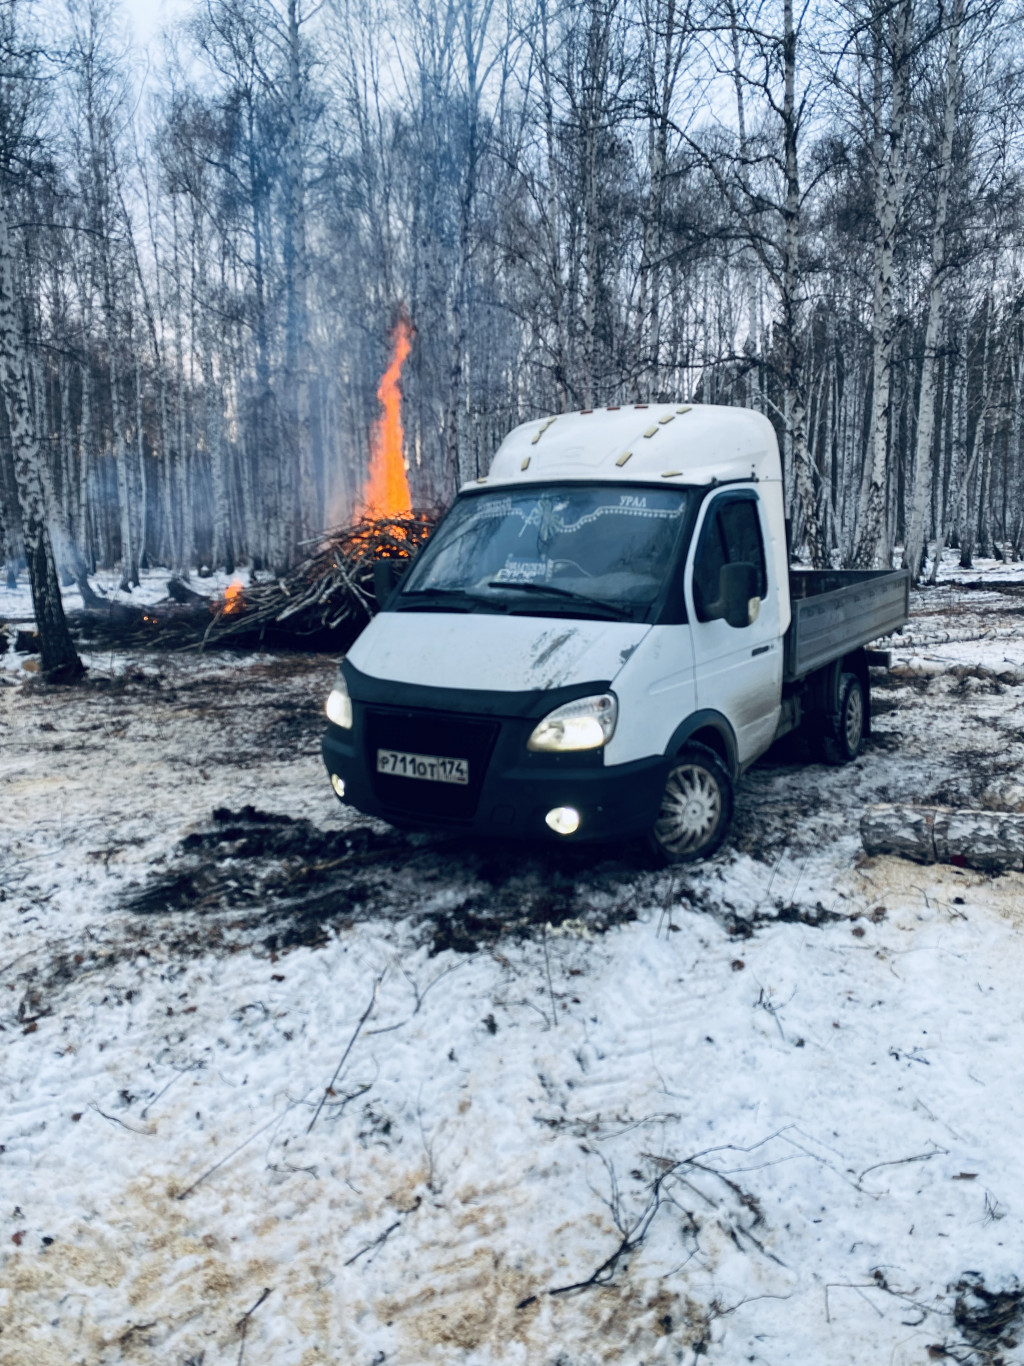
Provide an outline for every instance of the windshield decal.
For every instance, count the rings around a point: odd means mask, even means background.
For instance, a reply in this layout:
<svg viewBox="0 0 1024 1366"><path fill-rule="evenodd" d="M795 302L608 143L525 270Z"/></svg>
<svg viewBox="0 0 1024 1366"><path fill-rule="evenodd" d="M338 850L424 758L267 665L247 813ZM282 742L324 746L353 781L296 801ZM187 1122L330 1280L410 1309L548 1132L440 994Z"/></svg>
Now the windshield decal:
<svg viewBox="0 0 1024 1366"><path fill-rule="evenodd" d="M519 507L510 507L504 510L502 515L519 517L523 524L520 530L520 536L534 526L538 529L540 539L547 539L556 534L571 534L609 515L665 520L679 519L682 515L682 508L649 508L644 496L631 498L624 496L617 504L601 504L572 521L566 520L564 513L567 503L561 503L553 507L548 500L540 500L527 511Z"/></svg>
<svg viewBox="0 0 1024 1366"><path fill-rule="evenodd" d="M550 577L552 562L548 560L535 560L515 559L510 555L503 566L494 574L494 582L511 583L536 581L540 578Z"/></svg>

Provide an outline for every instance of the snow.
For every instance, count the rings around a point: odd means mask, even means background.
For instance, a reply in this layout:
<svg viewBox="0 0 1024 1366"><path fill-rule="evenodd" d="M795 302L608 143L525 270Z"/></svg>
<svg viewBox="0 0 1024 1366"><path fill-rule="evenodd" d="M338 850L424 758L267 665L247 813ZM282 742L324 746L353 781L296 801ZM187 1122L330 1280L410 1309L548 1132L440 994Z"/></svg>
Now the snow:
<svg viewBox="0 0 1024 1366"><path fill-rule="evenodd" d="M166 598L168 581L172 574L167 568L157 566L140 572L140 586L128 591L119 589L120 573L116 570L99 570L90 576L90 583L97 593L109 601L138 607L154 604ZM6 574L0 577L0 621L9 620L30 623L33 617L31 593L26 569L21 569L17 576L16 588L7 587ZM204 577L193 575L187 586L194 592L213 598L222 597L229 583L239 581L245 588L250 582L250 569L242 567L230 576L220 569ZM72 584L62 588L62 598L66 612L82 611L83 602L77 586Z"/></svg>
<svg viewBox="0 0 1024 1366"><path fill-rule="evenodd" d="M46 688L10 654L0 695L0 1364L79 1362L467 1363L835 1363L1022 1360L965 1319L970 1283L1014 1290L1024 1221L1019 983L1024 965L1024 879L862 856L856 824L866 802L896 798L1024 809L1024 629L1011 574L989 564L919 596L892 675L875 677L876 735L849 769L809 764L798 743L778 747L739 787L735 835L707 866L655 871L636 850L550 851L400 834L337 806L317 752L320 711L335 665L324 656L153 654L94 659L85 688Z"/></svg>

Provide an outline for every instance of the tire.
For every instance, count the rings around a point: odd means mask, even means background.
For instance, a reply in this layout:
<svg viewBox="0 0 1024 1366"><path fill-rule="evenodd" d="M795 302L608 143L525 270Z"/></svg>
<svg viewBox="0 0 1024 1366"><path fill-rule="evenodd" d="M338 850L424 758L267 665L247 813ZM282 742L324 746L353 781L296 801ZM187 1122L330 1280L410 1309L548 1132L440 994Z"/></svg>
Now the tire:
<svg viewBox="0 0 1024 1366"><path fill-rule="evenodd" d="M671 864L688 862L708 857L717 850L727 833L733 814L733 784L727 769L717 754L705 745L693 741L684 747L675 758L667 775L659 816L648 834L648 844L660 861Z"/></svg>
<svg viewBox="0 0 1024 1366"><path fill-rule="evenodd" d="M841 766L856 760L861 750L864 734L867 709L863 686L859 677L851 673L844 673L839 677L838 702L834 711L825 718L821 736L821 750L825 762L834 766Z"/></svg>

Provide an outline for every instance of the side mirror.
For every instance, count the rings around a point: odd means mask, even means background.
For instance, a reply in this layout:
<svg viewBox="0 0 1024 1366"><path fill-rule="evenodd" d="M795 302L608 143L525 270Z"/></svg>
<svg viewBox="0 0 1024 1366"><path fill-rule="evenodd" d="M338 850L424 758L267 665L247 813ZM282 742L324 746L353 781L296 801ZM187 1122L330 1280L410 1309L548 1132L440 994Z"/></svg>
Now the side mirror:
<svg viewBox="0 0 1024 1366"><path fill-rule="evenodd" d="M373 562L373 593L378 608L382 608L412 564L412 557L402 557L398 558L382 558Z"/></svg>
<svg viewBox="0 0 1024 1366"><path fill-rule="evenodd" d="M756 567L748 562L732 562L721 567L719 577L719 594L717 602L708 605L709 619L724 619L730 627L742 628L752 624L760 607L760 599L758 595L758 573Z"/></svg>

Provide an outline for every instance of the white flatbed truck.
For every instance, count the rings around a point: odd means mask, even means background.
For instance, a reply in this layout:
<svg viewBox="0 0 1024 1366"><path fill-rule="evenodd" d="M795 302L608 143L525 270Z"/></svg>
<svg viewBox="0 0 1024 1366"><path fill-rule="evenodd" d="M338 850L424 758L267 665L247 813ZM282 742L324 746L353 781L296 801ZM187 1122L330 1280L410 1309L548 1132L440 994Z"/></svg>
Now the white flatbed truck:
<svg viewBox="0 0 1024 1366"><path fill-rule="evenodd" d="M790 570L779 453L772 424L756 411L727 407L661 403L576 412L521 424L503 441L486 476L465 486L427 545L345 657L328 703L323 756L338 798L397 825L575 842L646 837L658 855L671 863L709 855L728 832L736 780L782 735L800 725L811 728L826 762L854 760L870 725L869 644L901 628L908 617L909 577L906 572Z"/></svg>

